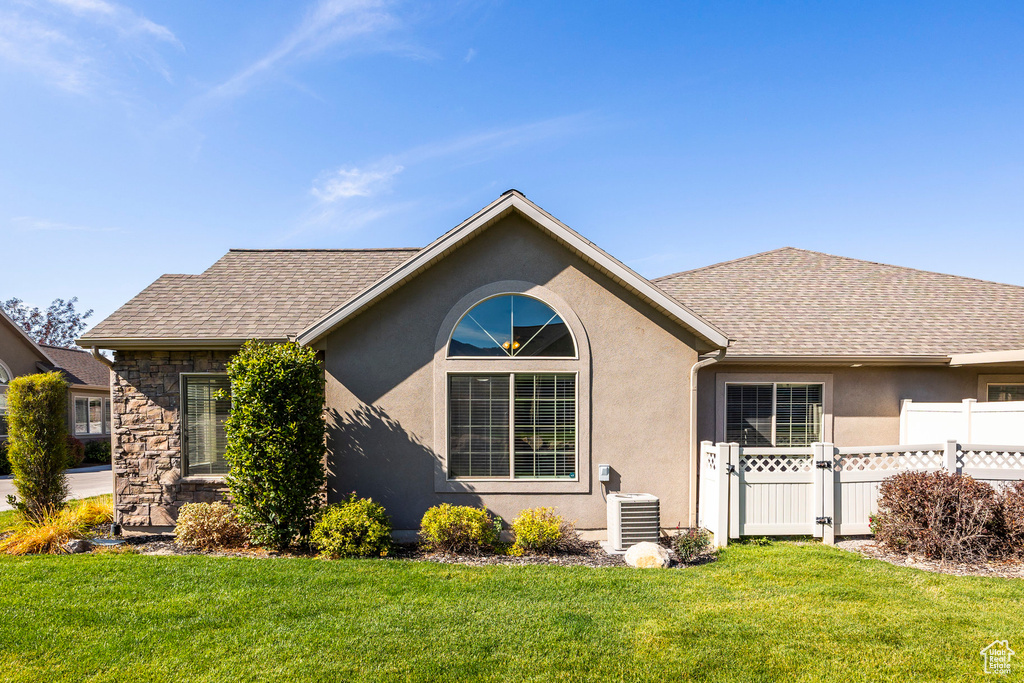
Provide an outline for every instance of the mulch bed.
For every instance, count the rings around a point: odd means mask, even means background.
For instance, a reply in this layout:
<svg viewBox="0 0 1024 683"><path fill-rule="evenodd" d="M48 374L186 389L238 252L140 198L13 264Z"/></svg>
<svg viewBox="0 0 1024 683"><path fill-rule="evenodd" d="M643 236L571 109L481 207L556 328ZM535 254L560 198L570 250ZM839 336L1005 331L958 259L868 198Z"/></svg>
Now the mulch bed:
<svg viewBox="0 0 1024 683"><path fill-rule="evenodd" d="M929 559L919 555L907 555L890 550L879 544L873 539L846 539L837 542L836 546L841 549L857 553L870 558L880 560L898 566L914 568L926 571L958 576L978 576L1004 578L1024 578L1024 560L1005 560L971 563L944 562Z"/></svg>
<svg viewBox="0 0 1024 683"><path fill-rule="evenodd" d="M383 560L398 561L423 561L470 566L485 566L504 565L519 566L536 565L559 566L577 566L595 568L622 567L627 566L623 555L610 555L596 542L585 542L580 553L515 557L502 555L469 555L428 552L415 543L396 544L394 554ZM202 555L226 557L270 558L281 557L309 557L312 555L295 552L278 553L259 548L201 550L179 547L167 535L133 535L125 537L121 547L145 555ZM717 554L709 550L686 565L673 558L672 569L703 565L717 560Z"/></svg>

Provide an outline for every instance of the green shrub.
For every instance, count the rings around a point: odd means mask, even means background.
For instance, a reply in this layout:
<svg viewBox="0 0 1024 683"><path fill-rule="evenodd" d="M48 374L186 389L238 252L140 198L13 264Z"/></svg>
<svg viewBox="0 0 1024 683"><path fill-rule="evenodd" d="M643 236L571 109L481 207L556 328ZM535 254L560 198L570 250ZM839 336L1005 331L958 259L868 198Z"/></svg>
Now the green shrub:
<svg viewBox="0 0 1024 683"><path fill-rule="evenodd" d="M685 563L693 560L710 547L711 543L711 535L707 530L700 528L691 528L679 532L672 539L672 545L673 549L680 561Z"/></svg>
<svg viewBox="0 0 1024 683"><path fill-rule="evenodd" d="M251 528L251 538L256 544L282 550L293 543L306 541L321 503L319 495L326 479L324 464L325 440L323 371L314 351L293 343L275 344L248 340L228 365L232 403L230 415L225 424L228 441L226 457L231 467L227 482L240 520Z"/></svg>
<svg viewBox="0 0 1024 683"><path fill-rule="evenodd" d="M438 552L479 554L486 550L492 550L499 539L499 529L485 508L479 508L442 504L426 510L421 522L420 537L427 548Z"/></svg>
<svg viewBox="0 0 1024 683"><path fill-rule="evenodd" d="M109 440L101 440L99 441L91 441L85 445L84 454L85 452L85 461L101 464L109 464L111 461L111 445Z"/></svg>
<svg viewBox="0 0 1024 683"><path fill-rule="evenodd" d="M66 438L68 457L68 467L76 467L80 465L84 462L86 453L85 446L82 441L73 436L69 435Z"/></svg>
<svg viewBox="0 0 1024 683"><path fill-rule="evenodd" d="M68 491L65 470L68 465L66 413L68 384L57 371L19 377L11 381L7 392L9 433L8 456L18 497L9 496L7 501L31 520L41 522L49 515L63 507Z"/></svg>
<svg viewBox="0 0 1024 683"><path fill-rule="evenodd" d="M385 557L392 549L392 525L384 507L367 498L359 498L353 493L340 503L329 506L322 513L311 534L311 545L320 552L321 557Z"/></svg>
<svg viewBox="0 0 1024 683"><path fill-rule="evenodd" d="M6 441L0 441L0 476L5 476L11 474L10 463L8 457L8 446Z"/></svg>
<svg viewBox="0 0 1024 683"><path fill-rule="evenodd" d="M222 502L213 503L192 503L181 505L175 528L175 543L181 546L202 549L211 549L227 547L240 547L248 541L248 530L239 520L232 507Z"/></svg>
<svg viewBox="0 0 1024 683"><path fill-rule="evenodd" d="M512 552L517 555L528 553L550 554L557 552L575 552L581 550L582 544L572 523L565 520L550 507L539 507L521 511L511 524L515 540Z"/></svg>

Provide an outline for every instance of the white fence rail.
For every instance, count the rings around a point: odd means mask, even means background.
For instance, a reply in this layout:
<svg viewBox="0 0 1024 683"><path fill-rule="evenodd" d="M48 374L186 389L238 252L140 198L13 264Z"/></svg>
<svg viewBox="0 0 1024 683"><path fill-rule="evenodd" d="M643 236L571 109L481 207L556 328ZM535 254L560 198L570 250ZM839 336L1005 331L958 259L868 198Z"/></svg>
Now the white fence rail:
<svg viewBox="0 0 1024 683"><path fill-rule="evenodd" d="M725 546L727 539L751 535L814 535L831 544L837 535L857 535L869 533L870 516L876 512L880 484L887 477L906 470L930 471L941 470L964 474L998 486L1024 479L1024 446L1002 446L946 443L843 448L824 443L802 448L742 448L736 444L702 442L700 454L700 524L713 533L716 546Z"/></svg>
<svg viewBox="0 0 1024 683"><path fill-rule="evenodd" d="M900 444L926 443L954 438L963 443L980 443L995 444L1013 442L1024 432L1024 401L1010 401L978 402L975 398L953 403L914 402L906 398L901 404L900 419Z"/></svg>

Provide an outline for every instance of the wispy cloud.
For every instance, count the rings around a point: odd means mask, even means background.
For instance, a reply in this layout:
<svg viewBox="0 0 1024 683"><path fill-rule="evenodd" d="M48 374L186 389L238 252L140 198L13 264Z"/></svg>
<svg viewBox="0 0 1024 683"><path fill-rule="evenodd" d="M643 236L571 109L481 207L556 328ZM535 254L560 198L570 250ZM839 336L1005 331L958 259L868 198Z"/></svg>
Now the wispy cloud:
<svg viewBox="0 0 1024 683"><path fill-rule="evenodd" d="M279 43L265 55L239 71L227 80L210 89L201 100L206 101L234 98L244 94L261 75L297 60L307 59L335 46L386 33L396 28L400 24L395 15L388 9L391 3L386 0L320 0L307 13L301 22Z"/></svg>
<svg viewBox="0 0 1024 683"><path fill-rule="evenodd" d="M498 129L474 133L443 141L418 146L397 154L389 155L364 165L347 165L321 174L313 181L310 191L315 203L301 227L290 233L289 237L309 227L331 225L344 230L357 229L402 209L411 207L413 203L391 201L390 196L399 177L405 170L428 164L444 164L451 169L485 161L511 149L592 130L598 124L590 113L581 113Z"/></svg>
<svg viewBox="0 0 1024 683"><path fill-rule="evenodd" d="M28 232L89 232L94 233L117 232L117 229L108 227L95 227L71 224L26 216L21 216L10 219L16 229Z"/></svg>
<svg viewBox="0 0 1024 683"><path fill-rule="evenodd" d="M351 168L341 168L315 182L311 191L318 200L325 203L331 203L356 197L369 197L389 187L392 179L405 168L400 165L385 164L365 169Z"/></svg>
<svg viewBox="0 0 1024 683"><path fill-rule="evenodd" d="M0 10L0 60L34 74L52 85L67 91L82 94L89 93L108 79L113 63L125 56L142 61L169 80L170 74L156 50L154 45L167 44L182 48L181 43L170 29L156 23L126 7L103 0L22 0Z"/></svg>

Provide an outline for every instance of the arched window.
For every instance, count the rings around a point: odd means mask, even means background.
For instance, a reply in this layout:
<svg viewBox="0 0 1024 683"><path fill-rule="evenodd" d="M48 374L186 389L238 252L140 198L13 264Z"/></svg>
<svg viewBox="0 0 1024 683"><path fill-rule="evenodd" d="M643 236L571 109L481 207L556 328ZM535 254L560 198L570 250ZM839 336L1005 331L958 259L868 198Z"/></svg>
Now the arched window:
<svg viewBox="0 0 1024 683"><path fill-rule="evenodd" d="M448 459L448 479L531 479L576 480L578 472L578 358L576 341L564 319L550 306L534 297L515 293L503 293L482 300L463 314L450 335L447 352Z"/></svg>
<svg viewBox="0 0 1024 683"><path fill-rule="evenodd" d="M0 362L0 385L5 385L9 383L11 379L10 373L2 362Z"/></svg>
<svg viewBox="0 0 1024 683"><path fill-rule="evenodd" d="M545 303L528 296L517 294L503 294L482 301L465 314L456 326L451 336L448 351L449 357L559 357L576 357L576 346L568 327L559 315Z"/></svg>

